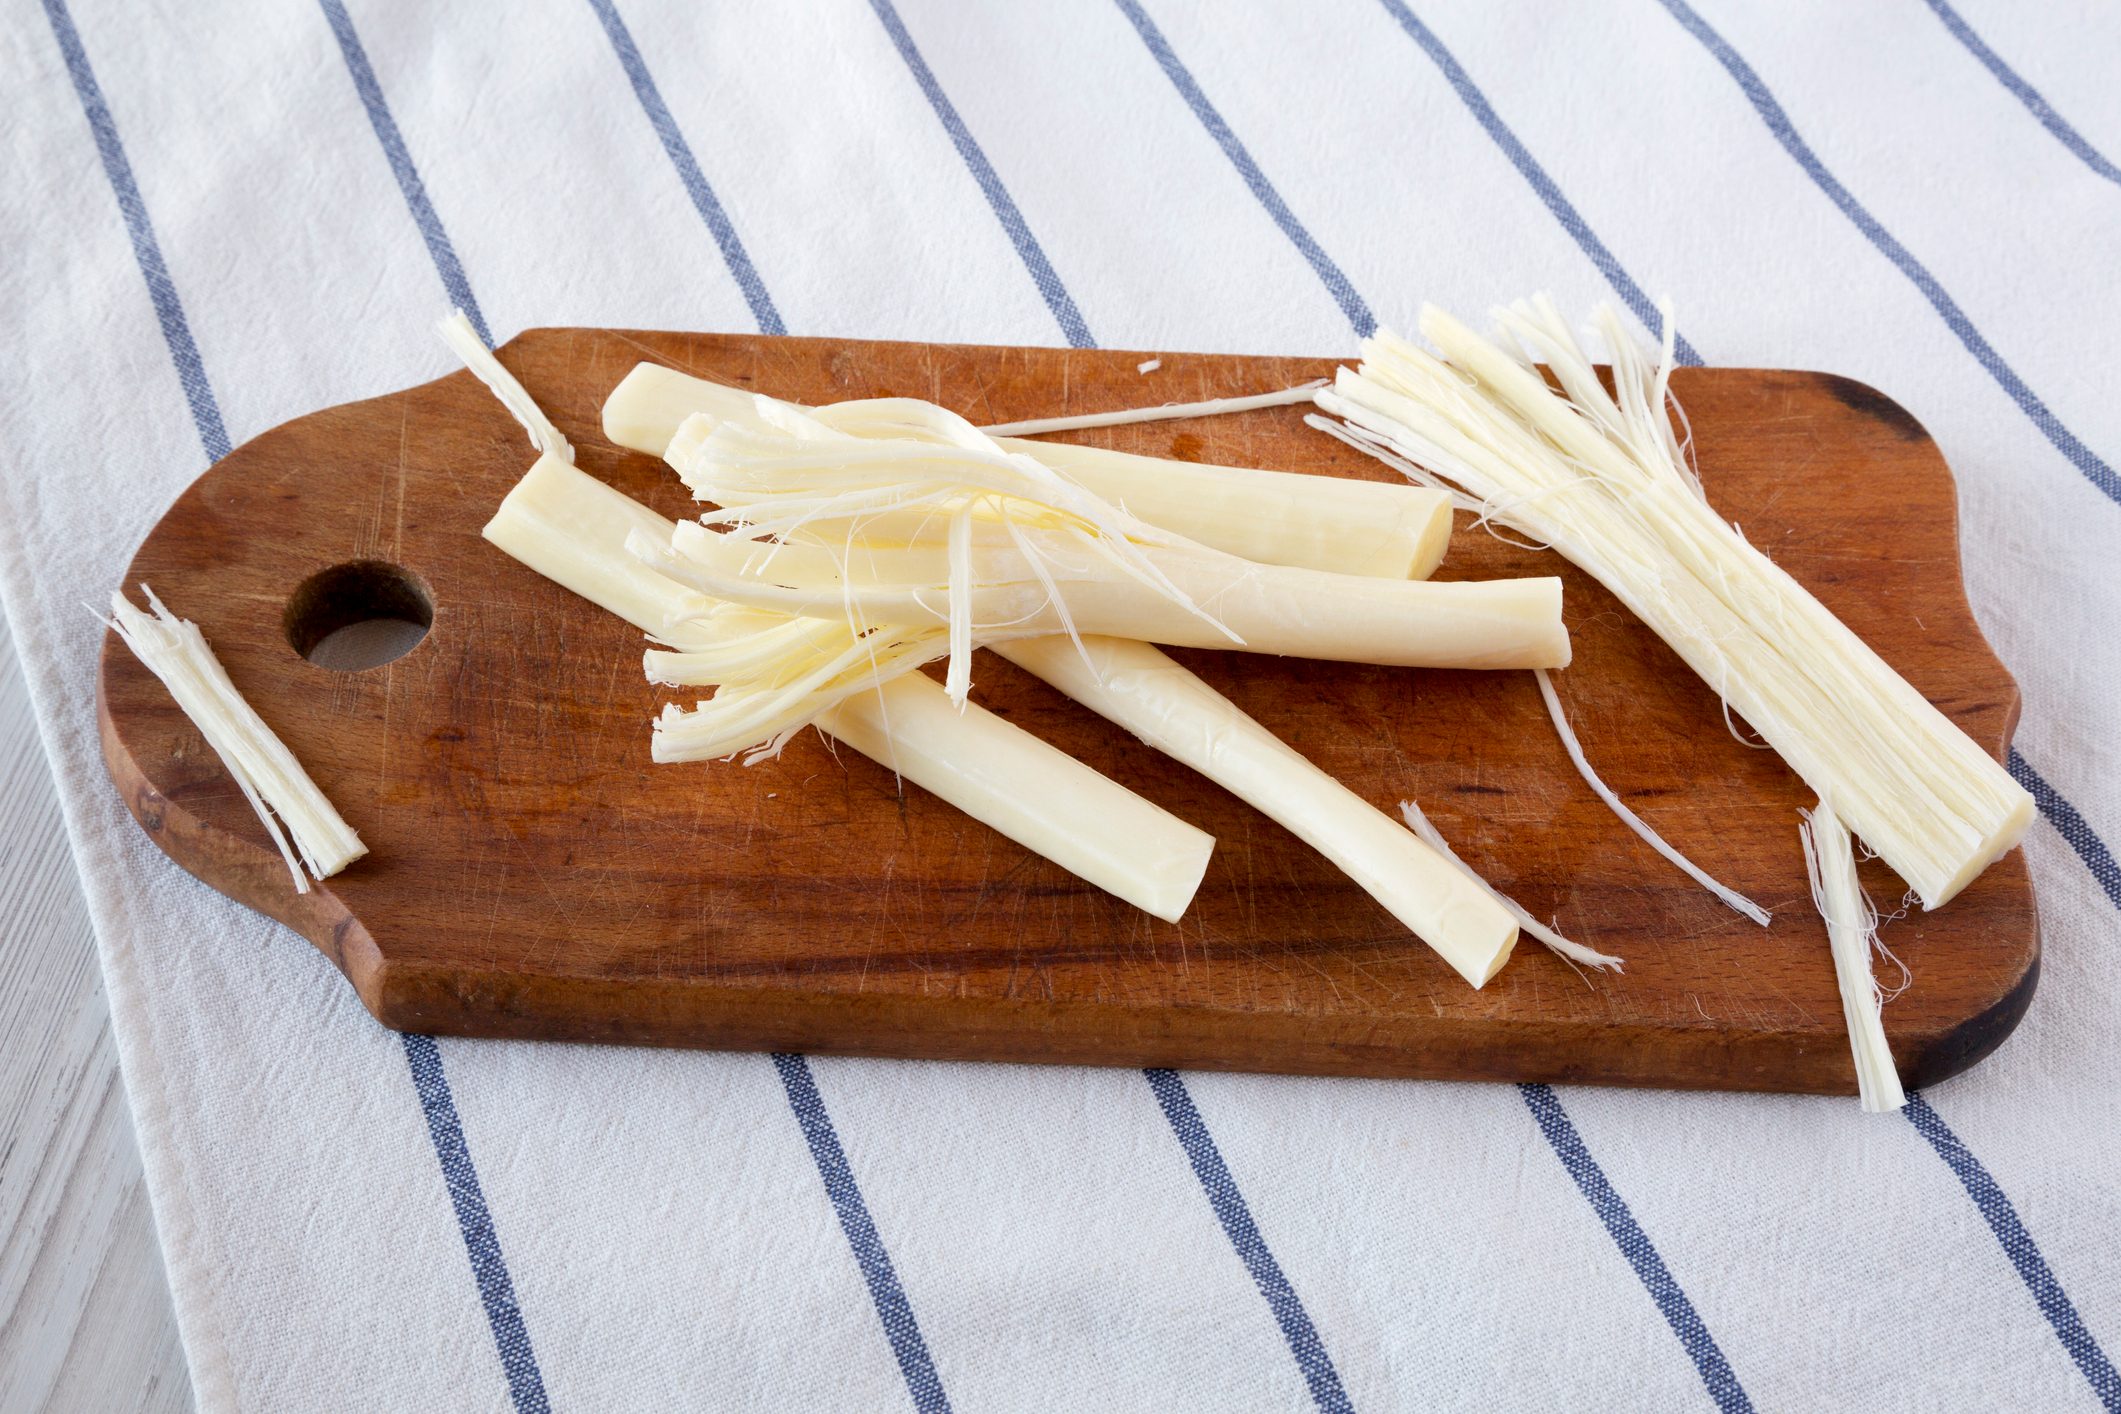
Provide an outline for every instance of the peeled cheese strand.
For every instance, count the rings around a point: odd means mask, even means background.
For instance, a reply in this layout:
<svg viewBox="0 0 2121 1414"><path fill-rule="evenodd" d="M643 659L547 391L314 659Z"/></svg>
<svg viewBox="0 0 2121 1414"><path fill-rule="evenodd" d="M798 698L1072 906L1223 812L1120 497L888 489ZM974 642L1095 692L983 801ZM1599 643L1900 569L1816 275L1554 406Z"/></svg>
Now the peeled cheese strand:
<svg viewBox="0 0 2121 1414"><path fill-rule="evenodd" d="M989 425L982 429L993 437L1024 437L1056 432L1219 415L1312 402L1314 392L1328 381L1319 379L1290 388L1269 393L1074 415L1068 415ZM1156 365L1154 360L1137 369L1146 373Z"/></svg>
<svg viewBox="0 0 2121 1414"><path fill-rule="evenodd" d="M1461 492L1489 519L1549 545L1605 585L1765 739L1804 781L1916 891L1926 908L1940 907L2021 838L2033 815L2032 797L1997 762L1706 502L1667 412L1673 321L1666 312L1664 345L1654 356L1641 348L1609 308L1596 321L1612 358L1613 394L1548 299L1497 311L1508 347L1488 341L1436 309L1424 310L1420 327L1441 358L1383 330L1363 343L1363 361L1317 395L1319 407L1344 419L1343 436L1378 453L1425 485Z"/></svg>
<svg viewBox="0 0 2121 1414"><path fill-rule="evenodd" d="M716 507L702 522L727 526L754 540L801 535L830 544L864 542L881 526L940 522L948 527L943 584L897 588L841 582L815 592L691 570L682 576L696 587L736 602L816 617L842 616L857 633L872 623L945 627L951 664L945 689L961 704L967 696L974 623L972 541L975 523L1001 531L1033 562L1052 556L1020 535L1024 527L1037 527L1059 558L1079 560L1120 590L1123 602L1168 611L1218 641L1241 639L1159 568L1146 551L1173 540L1029 457L1007 453L964 420L930 404L897 398L805 410L761 396L754 400L755 421L720 421L697 415L681 426L664 457L696 496ZM920 599L922 589L941 588L945 609L937 616ZM1051 573L1038 570L1036 592L1051 598ZM842 425L865 429L883 423L885 435L861 436ZM926 436L890 436L898 426L917 426ZM677 578L680 569L665 562L657 567Z"/></svg>
<svg viewBox="0 0 2121 1414"><path fill-rule="evenodd" d="M1823 800L1811 812L1803 812L1799 829L1814 901L1826 923L1856 1070L1862 1108L1869 1112L1891 1112L1905 1105L1905 1096L1882 1025L1881 994L1872 974L1872 950L1880 950L1877 937L1878 914L1858 882L1852 837Z"/></svg>
<svg viewBox="0 0 2121 1414"><path fill-rule="evenodd" d="M486 346L466 314L459 309L437 323L437 331L444 342L524 427L534 447L542 454L555 456L571 465L574 460L573 449L518 380L498 360Z"/></svg>
<svg viewBox="0 0 2121 1414"><path fill-rule="evenodd" d="M1569 722L1546 670L1533 670L1546 708L1565 750L1582 779L1632 832L1639 836L1658 853L1731 908L1764 927L1771 923L1771 915L1746 897L1720 883L1656 833L1598 776L1590 765Z"/></svg>
<svg viewBox="0 0 2121 1414"><path fill-rule="evenodd" d="M195 623L174 617L150 587L140 586L152 612L143 612L118 593L112 595L112 618L105 622L159 680L221 759L272 838L289 869L297 893L309 893L307 873L318 881L331 876L368 851L286 746L240 695Z"/></svg>
<svg viewBox="0 0 2121 1414"><path fill-rule="evenodd" d="M1516 920L1520 928L1565 960L1597 968L1623 971L1624 960L1566 939L1551 927L1541 922L1514 900L1497 890L1457 854L1415 802L1409 800L1399 803L1405 824L1434 850L1488 894Z"/></svg>

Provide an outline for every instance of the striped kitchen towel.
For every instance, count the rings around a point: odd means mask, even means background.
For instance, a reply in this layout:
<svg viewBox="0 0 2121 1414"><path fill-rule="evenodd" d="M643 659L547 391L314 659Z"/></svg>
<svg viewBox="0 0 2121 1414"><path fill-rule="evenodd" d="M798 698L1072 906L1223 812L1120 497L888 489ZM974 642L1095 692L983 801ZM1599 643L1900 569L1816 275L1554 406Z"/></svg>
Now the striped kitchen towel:
<svg viewBox="0 0 2121 1414"><path fill-rule="evenodd" d="M0 481L0 580L95 918L117 1041L201 1407L307 1409L2121 1409L2121 867L2121 631L2121 402L2109 390L2121 294L2110 267L2121 216L2121 12L2088 3L1914 0L1762 6L1671 0L1563 7L1467 0L1078 0L1039 6L888 0L653 6L646 0L523 0L504 8L374 0L136 6L118 0L14 0L0 39L9 109L0 413L13 466ZM2046 976L2028 1020L1991 1062L1882 1118L1835 1100L669 1053L406 1038L378 1029L317 952L186 878L148 846L102 778L91 708L94 637L83 616L178 489L233 443L314 408L410 385L449 366L426 326L452 303L491 335L563 323L1316 355L1435 301L1468 313L1542 287L1576 310L1610 297L1647 322L1668 292L1689 361L1834 369L1890 391L1930 427L1956 468L1973 606L2026 693L2012 769L2042 807L2027 848L2045 914Z"/></svg>

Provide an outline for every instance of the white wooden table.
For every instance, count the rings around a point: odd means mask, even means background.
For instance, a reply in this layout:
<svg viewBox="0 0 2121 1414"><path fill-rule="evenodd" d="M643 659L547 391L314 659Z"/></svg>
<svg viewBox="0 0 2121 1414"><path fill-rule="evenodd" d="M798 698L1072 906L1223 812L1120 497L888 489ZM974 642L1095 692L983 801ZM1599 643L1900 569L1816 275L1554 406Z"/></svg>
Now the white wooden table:
<svg viewBox="0 0 2121 1414"><path fill-rule="evenodd" d="M174 1411L190 1407L190 1391L140 1170L132 1124L117 1067L91 930L21 674L0 619L0 940L0 1411Z"/></svg>

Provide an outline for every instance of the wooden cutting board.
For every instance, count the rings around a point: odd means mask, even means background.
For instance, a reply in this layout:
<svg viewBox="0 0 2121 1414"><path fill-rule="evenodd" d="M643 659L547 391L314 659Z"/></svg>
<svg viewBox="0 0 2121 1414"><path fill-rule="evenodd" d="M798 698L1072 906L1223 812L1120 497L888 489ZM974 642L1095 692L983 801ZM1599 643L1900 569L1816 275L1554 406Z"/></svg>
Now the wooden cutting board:
<svg viewBox="0 0 2121 1414"><path fill-rule="evenodd" d="M804 736L773 764L652 766L649 721L660 698L641 679L637 631L503 557L478 531L532 457L521 430L467 373L312 415L260 435L200 477L153 530L127 572L201 626L237 684L361 833L372 853L302 897L231 781L155 680L111 637L102 646L100 719L108 769L136 818L180 866L313 940L386 1026L454 1034L853 1054L1848 1093L1854 1079L1826 936L1809 900L1795 826L1809 795L1775 756L1728 735L1717 701L1659 640L1566 563L1461 526L1440 578L1562 573L1576 664L1556 681L1592 762L1665 838L1776 914L1764 930L1719 905L1622 828L1569 768L1529 674L1413 671L1199 652L1177 655L1260 720L1380 808L1412 796L1483 875L1574 938L1626 957L1626 974L1580 976L1530 940L1486 989L1473 991L1325 862L1255 811L987 653L976 674L983 703L1219 837L1219 847L1190 914L1169 926L1117 902L855 754ZM1870 387L1821 373L1684 368L1676 376L1711 499L1982 744L2001 755L2018 716L2018 692L1972 621L1959 576L1954 486L1941 454L1912 416ZM581 467L674 517L689 503L661 463L603 442L601 398L645 358L809 403L884 394L926 397L983 422L1279 388L1331 372L1331 360L1171 355L1144 377L1140 353L554 329L525 332L500 353L576 446ZM2012 853L1939 914L1909 913L1884 933L1915 978L1884 1019L1908 1084L1934 1083L1987 1055L2023 1016L2038 977L2038 920L2022 854ZM1347 476L1390 474L1282 410L1074 434L1139 453ZM432 614L431 632L401 660L356 674L317 667L297 651L346 621ZM1903 889L1875 862L1864 879L1887 908Z"/></svg>

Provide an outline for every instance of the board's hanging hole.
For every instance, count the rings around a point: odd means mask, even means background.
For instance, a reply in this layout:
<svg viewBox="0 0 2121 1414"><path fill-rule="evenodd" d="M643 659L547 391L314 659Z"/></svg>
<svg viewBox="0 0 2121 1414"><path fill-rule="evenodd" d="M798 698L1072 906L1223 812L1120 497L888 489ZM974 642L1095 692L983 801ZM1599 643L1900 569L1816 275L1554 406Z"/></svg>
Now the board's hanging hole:
<svg viewBox="0 0 2121 1414"><path fill-rule="evenodd" d="M344 563L312 574L299 585L290 598L283 622L289 644L308 662L336 671L353 672L376 668L406 655L425 638L433 622L433 597L424 582L408 569L385 561L365 560Z"/></svg>

